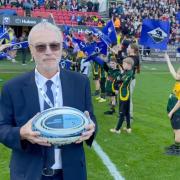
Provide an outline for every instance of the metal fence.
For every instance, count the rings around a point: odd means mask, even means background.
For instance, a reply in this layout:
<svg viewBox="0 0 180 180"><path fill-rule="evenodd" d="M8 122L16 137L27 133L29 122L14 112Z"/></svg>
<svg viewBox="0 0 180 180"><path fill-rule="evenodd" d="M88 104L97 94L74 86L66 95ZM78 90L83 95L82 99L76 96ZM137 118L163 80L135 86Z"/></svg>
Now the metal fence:
<svg viewBox="0 0 180 180"><path fill-rule="evenodd" d="M150 49L146 48L146 49L142 46L139 47L140 56L140 60L143 61L165 61L164 56L164 51L157 50L153 49ZM180 61L180 52L177 51L177 48L180 47L180 46L176 45L169 45L167 50L167 54L168 53L171 60L174 61Z"/></svg>

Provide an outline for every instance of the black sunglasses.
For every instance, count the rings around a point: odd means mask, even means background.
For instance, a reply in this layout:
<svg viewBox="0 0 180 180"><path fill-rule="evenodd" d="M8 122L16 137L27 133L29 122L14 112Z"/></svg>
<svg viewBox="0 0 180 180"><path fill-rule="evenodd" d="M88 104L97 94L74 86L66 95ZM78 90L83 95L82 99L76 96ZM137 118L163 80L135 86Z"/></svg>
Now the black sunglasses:
<svg viewBox="0 0 180 180"><path fill-rule="evenodd" d="M60 50L61 44L59 43L53 43L45 44L41 43L43 44L34 45L35 48L37 52L42 53L44 53L47 49L47 47L48 45L51 50L52 51L56 51Z"/></svg>

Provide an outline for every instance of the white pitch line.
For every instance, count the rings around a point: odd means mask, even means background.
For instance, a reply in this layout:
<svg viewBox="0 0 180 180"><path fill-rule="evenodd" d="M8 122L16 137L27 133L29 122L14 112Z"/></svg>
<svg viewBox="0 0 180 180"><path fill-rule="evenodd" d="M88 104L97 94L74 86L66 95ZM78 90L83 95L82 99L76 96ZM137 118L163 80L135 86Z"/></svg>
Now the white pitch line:
<svg viewBox="0 0 180 180"><path fill-rule="evenodd" d="M115 165L115 163L114 165L108 156L102 149L99 144L95 141L94 141L92 146L93 146L94 149L97 154L101 159L106 167L109 171L111 175L112 176L113 176L115 180L124 180L124 179L121 175L119 171L117 169Z"/></svg>

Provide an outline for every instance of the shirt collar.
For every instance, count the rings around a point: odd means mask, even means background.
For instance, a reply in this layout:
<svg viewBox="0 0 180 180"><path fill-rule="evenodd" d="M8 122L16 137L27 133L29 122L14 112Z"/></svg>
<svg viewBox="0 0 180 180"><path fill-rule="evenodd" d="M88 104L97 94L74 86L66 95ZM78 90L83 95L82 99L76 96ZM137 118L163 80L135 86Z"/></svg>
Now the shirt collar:
<svg viewBox="0 0 180 180"><path fill-rule="evenodd" d="M38 72L37 68L35 68L35 75L38 81L40 87L43 88L45 84L47 81L48 80L50 80L54 83L52 84L59 85L56 83L58 83L57 79L59 79L59 71L50 79L48 79Z"/></svg>

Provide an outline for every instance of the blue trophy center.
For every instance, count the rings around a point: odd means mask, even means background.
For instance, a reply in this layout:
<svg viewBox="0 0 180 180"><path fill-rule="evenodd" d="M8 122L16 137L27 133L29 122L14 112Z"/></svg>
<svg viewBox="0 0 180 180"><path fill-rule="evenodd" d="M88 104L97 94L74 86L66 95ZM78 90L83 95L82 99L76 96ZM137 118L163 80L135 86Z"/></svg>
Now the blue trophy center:
<svg viewBox="0 0 180 180"><path fill-rule="evenodd" d="M60 129L64 129L73 128L79 126L82 122L82 121L81 117L74 115L68 114L64 114L66 115L56 115L48 118L45 122L45 126L50 127L48 128Z"/></svg>

